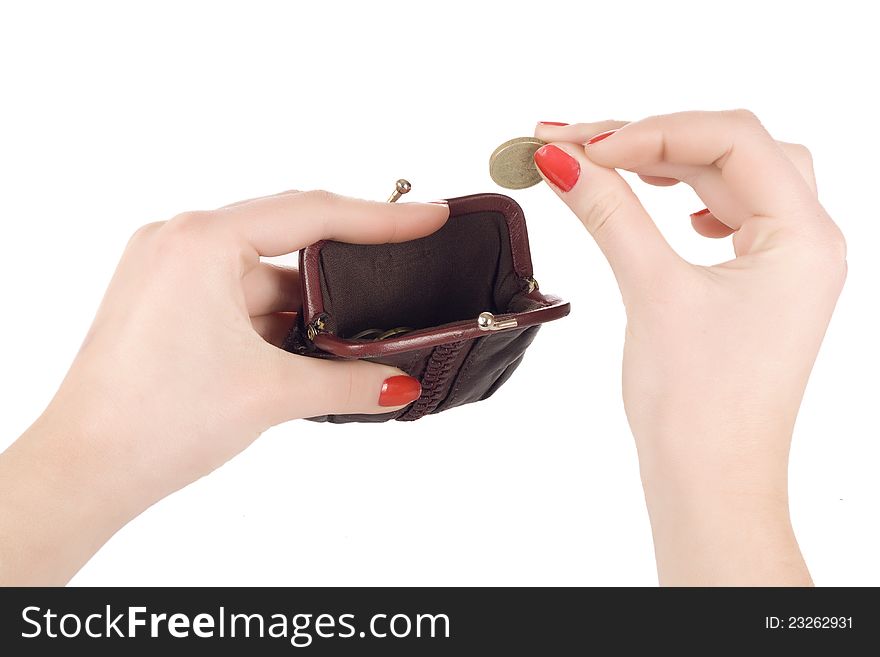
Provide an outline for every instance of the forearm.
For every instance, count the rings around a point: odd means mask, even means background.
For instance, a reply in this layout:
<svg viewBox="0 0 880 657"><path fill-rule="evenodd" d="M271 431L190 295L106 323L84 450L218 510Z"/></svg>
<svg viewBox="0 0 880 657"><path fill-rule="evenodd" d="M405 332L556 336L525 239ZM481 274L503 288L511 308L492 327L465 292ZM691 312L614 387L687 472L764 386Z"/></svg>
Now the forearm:
<svg viewBox="0 0 880 657"><path fill-rule="evenodd" d="M739 460L732 453L705 457L698 448L687 453L640 448L641 473L653 532L660 585L680 586L693 585L747 586L756 585L785 586L808 586L812 583L791 526L787 493L787 458L767 458L754 463L751 458ZM698 445L705 441L693 440L691 444Z"/></svg>
<svg viewBox="0 0 880 657"><path fill-rule="evenodd" d="M0 457L0 585L60 585L66 583L101 546L136 513L122 477L114 473L108 456L99 454L80 426L70 422L65 426L44 415Z"/></svg>

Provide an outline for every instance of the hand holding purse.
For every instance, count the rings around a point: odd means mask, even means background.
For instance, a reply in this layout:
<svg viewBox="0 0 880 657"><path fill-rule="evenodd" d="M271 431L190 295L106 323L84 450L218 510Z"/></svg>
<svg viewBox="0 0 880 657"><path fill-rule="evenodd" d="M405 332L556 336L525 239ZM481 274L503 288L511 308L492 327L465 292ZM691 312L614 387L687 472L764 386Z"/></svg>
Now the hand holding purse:
<svg viewBox="0 0 880 657"><path fill-rule="evenodd" d="M304 309L283 345L286 350L309 357L366 359L397 367L422 382L422 395L405 409L378 415L330 415L310 419L335 423L356 422L411 421L467 403L487 399L512 375L541 324L566 316L571 306L559 298L541 292L534 278L525 219L521 207L508 196L488 193L449 199L449 220L433 235L407 242L376 245L359 245L323 240L300 251L300 274Z"/></svg>

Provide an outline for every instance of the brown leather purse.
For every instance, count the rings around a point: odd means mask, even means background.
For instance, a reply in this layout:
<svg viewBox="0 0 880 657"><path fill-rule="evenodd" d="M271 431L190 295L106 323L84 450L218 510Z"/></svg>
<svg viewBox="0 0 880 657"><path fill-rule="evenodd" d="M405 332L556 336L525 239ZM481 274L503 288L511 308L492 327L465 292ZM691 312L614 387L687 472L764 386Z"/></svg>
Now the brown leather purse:
<svg viewBox="0 0 880 657"><path fill-rule="evenodd" d="M559 298L541 293L533 275L525 218L519 205L507 196L489 193L449 199L449 221L434 234L409 242L375 245L357 245L323 240L300 251L303 310L283 345L286 350L307 356L340 359L363 359L393 365L421 381L422 395L403 410L377 415L330 415L310 419L337 423L358 422L408 421L490 397L513 373L542 323L566 316L571 306Z"/></svg>

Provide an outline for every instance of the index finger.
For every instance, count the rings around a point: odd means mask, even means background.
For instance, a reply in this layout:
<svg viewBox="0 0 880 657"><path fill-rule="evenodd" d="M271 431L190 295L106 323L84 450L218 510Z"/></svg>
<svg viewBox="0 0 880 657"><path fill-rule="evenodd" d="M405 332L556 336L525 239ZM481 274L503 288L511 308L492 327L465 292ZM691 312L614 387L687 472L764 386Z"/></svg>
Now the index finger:
<svg viewBox="0 0 880 657"><path fill-rule="evenodd" d="M262 256L276 256L291 253L323 239L332 239L359 244L401 242L429 235L439 229L447 221L449 210L445 202L417 203L393 203L369 201L341 196L323 191L311 191L266 197L216 210L216 218L238 234Z"/></svg>
<svg viewBox="0 0 880 657"><path fill-rule="evenodd" d="M754 216L785 217L815 200L806 181L754 114L745 110L720 112L686 112L652 117L626 125L611 135L586 146L586 153L591 160L602 166L643 173L662 163L717 167L722 183L744 208Z"/></svg>

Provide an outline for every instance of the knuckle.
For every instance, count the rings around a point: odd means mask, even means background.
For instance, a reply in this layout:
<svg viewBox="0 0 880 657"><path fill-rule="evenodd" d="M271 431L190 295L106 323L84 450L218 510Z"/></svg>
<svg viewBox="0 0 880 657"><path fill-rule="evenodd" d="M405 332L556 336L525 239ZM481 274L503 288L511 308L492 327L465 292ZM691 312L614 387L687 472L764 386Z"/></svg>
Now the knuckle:
<svg viewBox="0 0 880 657"><path fill-rule="evenodd" d="M729 118L742 125L751 127L760 126L761 122L755 113L750 110L743 108L736 108L738 109L729 110L725 113Z"/></svg>
<svg viewBox="0 0 880 657"><path fill-rule="evenodd" d="M813 157L811 152L805 145L794 143L786 145L785 150L789 158L801 169L809 171L813 171Z"/></svg>
<svg viewBox="0 0 880 657"><path fill-rule="evenodd" d="M816 274L820 274L823 279L842 282L846 278L847 268L847 244L844 236L836 224L829 221L828 227L816 233L812 233L808 239L803 242L804 247L801 251L800 260L803 267Z"/></svg>
<svg viewBox="0 0 880 657"><path fill-rule="evenodd" d="M841 287L846 278L848 266L846 256L839 247L826 249L821 257L816 259L817 271L821 271L824 280L836 287Z"/></svg>
<svg viewBox="0 0 880 657"><path fill-rule="evenodd" d="M808 162L812 162L813 157L811 152L809 148L802 144L797 143L793 143L788 146L794 156L798 158Z"/></svg>
<svg viewBox="0 0 880 657"><path fill-rule="evenodd" d="M312 190L302 193L308 200L321 205L327 205L336 203L340 197L336 194L322 189Z"/></svg>
<svg viewBox="0 0 880 657"><path fill-rule="evenodd" d="M170 220L166 222L159 233L159 237L163 243L170 243L187 242L201 237L210 225L213 213L204 211L189 211L177 215Z"/></svg>
<svg viewBox="0 0 880 657"><path fill-rule="evenodd" d="M597 241L605 238L613 225L612 219L619 211L623 202L621 196L613 191L608 190L597 194L588 199L580 214L581 221Z"/></svg>
<svg viewBox="0 0 880 657"><path fill-rule="evenodd" d="M342 396L342 402L345 409L352 408L355 406L355 393L358 388L358 378L357 369L351 363L348 368L346 380L345 390Z"/></svg>
<svg viewBox="0 0 880 657"><path fill-rule="evenodd" d="M344 361L340 362L319 362L315 371L316 376L323 384L311 388L314 403L320 414L357 412L361 410L358 403L359 378L357 365L359 361Z"/></svg>
<svg viewBox="0 0 880 657"><path fill-rule="evenodd" d="M845 276L847 265L847 244L842 232L834 225L832 234L828 240L827 248L830 261L832 266L839 271Z"/></svg>
<svg viewBox="0 0 880 657"><path fill-rule="evenodd" d="M156 232L152 242L154 256L161 260L177 260L181 258L189 259L199 252L192 247L194 242L202 241L210 225L213 213L209 212L193 211L177 215L163 224Z"/></svg>
<svg viewBox="0 0 880 657"><path fill-rule="evenodd" d="M203 211L189 211L177 215L167 222L165 226L164 232L171 235L186 234L200 230L205 226L210 219L212 213Z"/></svg>
<svg viewBox="0 0 880 657"><path fill-rule="evenodd" d="M143 243L147 241L159 231L165 222L159 221L146 224L136 229L129 239L129 245L131 246Z"/></svg>
<svg viewBox="0 0 880 657"><path fill-rule="evenodd" d="M685 168L679 175L679 180L687 185L694 187L698 186L705 178L709 170L704 167L693 167L689 168Z"/></svg>
<svg viewBox="0 0 880 657"><path fill-rule="evenodd" d="M846 260L847 248L846 240L842 232L838 226L828 215L823 212L825 222L823 222L824 230L821 231L819 240L825 252L832 258L839 260Z"/></svg>

